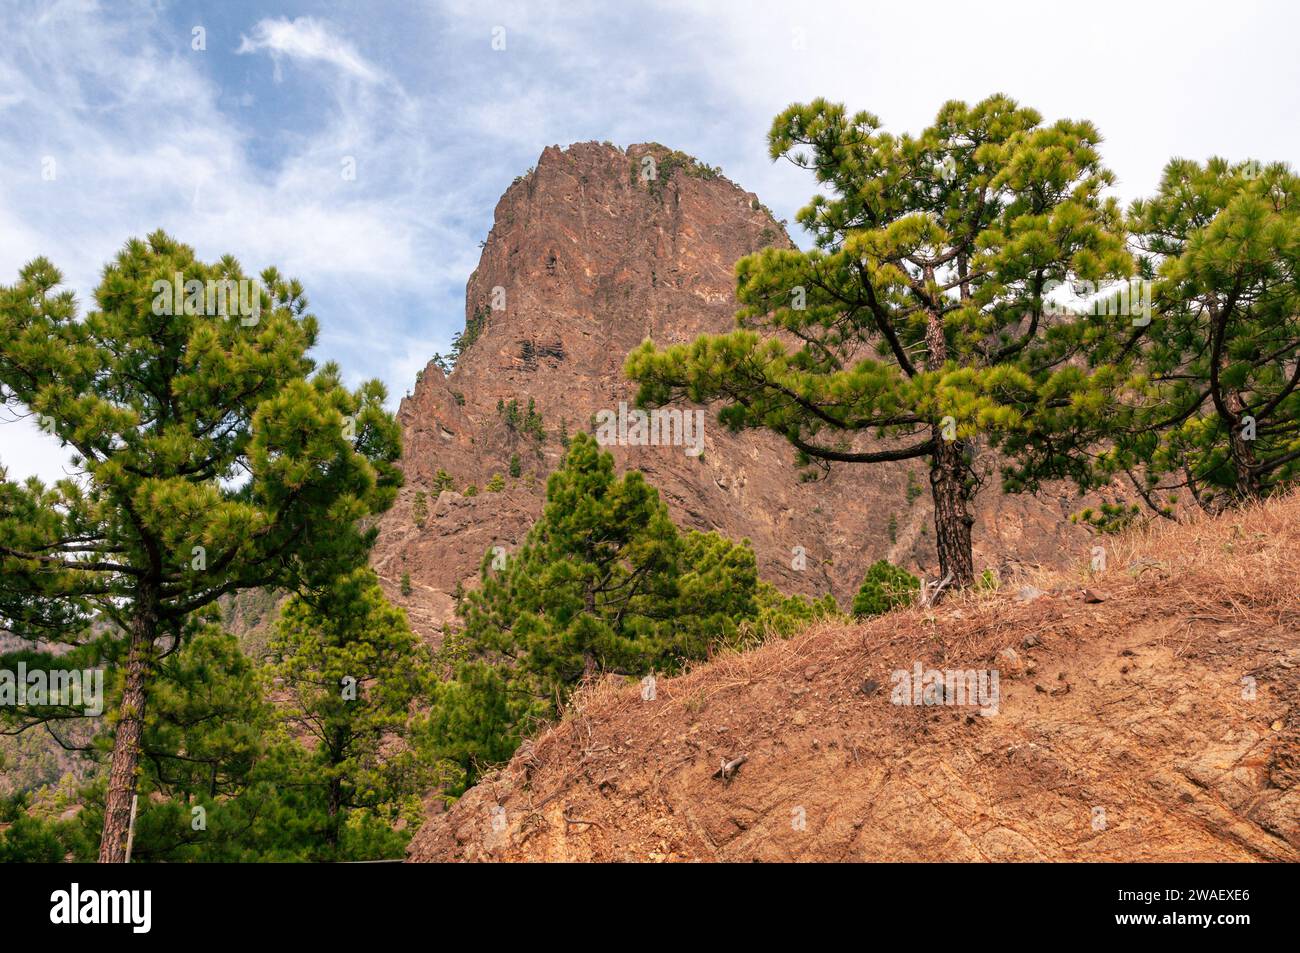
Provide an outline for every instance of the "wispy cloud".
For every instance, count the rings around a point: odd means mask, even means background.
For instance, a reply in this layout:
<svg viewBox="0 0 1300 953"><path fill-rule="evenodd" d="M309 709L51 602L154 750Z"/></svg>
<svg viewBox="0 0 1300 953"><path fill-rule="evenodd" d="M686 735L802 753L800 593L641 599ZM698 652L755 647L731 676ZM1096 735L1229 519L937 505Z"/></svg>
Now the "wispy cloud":
<svg viewBox="0 0 1300 953"><path fill-rule="evenodd" d="M368 83L377 83L384 79L383 72L366 60L328 24L309 16L302 16L291 21L286 18L266 18L256 23L251 36L242 36L236 54L246 54L266 51L275 59L278 71L281 56L306 62L315 61L331 65L351 76Z"/></svg>

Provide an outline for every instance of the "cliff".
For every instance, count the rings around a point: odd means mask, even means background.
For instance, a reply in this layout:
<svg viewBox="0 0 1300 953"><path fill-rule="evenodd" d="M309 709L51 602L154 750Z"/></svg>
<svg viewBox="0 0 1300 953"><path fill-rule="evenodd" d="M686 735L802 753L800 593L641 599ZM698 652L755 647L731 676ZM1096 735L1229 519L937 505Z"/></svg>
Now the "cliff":
<svg viewBox="0 0 1300 953"><path fill-rule="evenodd" d="M546 477L563 456L559 433L591 429L593 415L632 404L636 388L621 375L626 354L648 336L663 345L734 327L734 264L739 258L769 245L790 246L790 238L761 202L713 169L661 146L583 143L545 149L534 170L516 180L501 198L477 268L466 283L466 347L449 377L431 362L400 407L407 484L396 506L384 517L374 562L394 599L406 607L416 628L431 638L451 615L455 587L472 582L485 550L517 545L540 510ZM729 433L707 414L703 452L694 456L681 446L611 446L619 468L639 468L657 489L680 525L752 540L762 576L789 592L832 593L846 606L871 561L884 557L930 575L937 572L927 474L922 466L838 467L814 482L801 482L790 445L766 432ZM980 499L975 530L977 568L1059 563L1087 552L1088 540L1065 519L1078 504L1065 493L1048 500L1003 496L993 487ZM428 517L420 527L412 508L419 493L427 499ZM502 492L484 492L498 472L507 484ZM409 574L413 590L408 597L397 591L402 574ZM450 475L451 491L439 492L438 471ZM538 418L525 419L530 399ZM517 455L519 478L508 476Z"/></svg>

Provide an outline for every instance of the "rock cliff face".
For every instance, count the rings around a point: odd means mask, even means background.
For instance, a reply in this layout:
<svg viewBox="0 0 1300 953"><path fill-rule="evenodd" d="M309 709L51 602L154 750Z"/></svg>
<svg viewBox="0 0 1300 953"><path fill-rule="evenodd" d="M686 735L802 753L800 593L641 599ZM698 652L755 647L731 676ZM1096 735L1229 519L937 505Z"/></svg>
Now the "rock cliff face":
<svg viewBox="0 0 1300 953"><path fill-rule="evenodd" d="M515 547L541 509L546 476L562 458L561 432L591 431L593 415L632 403L636 387L621 375L626 354L648 336L661 346L734 327L734 262L766 246L791 247L790 238L757 198L691 158L652 144L619 149L607 144L583 143L544 150L535 169L516 180L496 205L495 222L466 291L467 346L449 377L431 362L400 407L407 483L397 504L384 518L374 562L394 599L406 607L416 629L431 637L451 615L453 589L473 578L484 553L493 546ZM815 482L801 482L788 443L769 433L730 434L707 413L703 453L691 456L684 446L610 446L620 468L639 468L660 493L679 525L752 540L762 575L788 592L835 594L846 605L869 563L884 556L922 572L936 571L928 478L923 466L841 467ZM975 528L977 568L1002 566L1012 552L1019 561L1056 563L1086 551L1086 541L1071 533L1065 518L1074 501L1006 498L993 489L982 498ZM425 494L428 516L417 526L416 495ZM401 596L398 581L409 572L413 592ZM504 490L486 491L494 474L502 474ZM439 470L450 476L451 490L438 489Z"/></svg>

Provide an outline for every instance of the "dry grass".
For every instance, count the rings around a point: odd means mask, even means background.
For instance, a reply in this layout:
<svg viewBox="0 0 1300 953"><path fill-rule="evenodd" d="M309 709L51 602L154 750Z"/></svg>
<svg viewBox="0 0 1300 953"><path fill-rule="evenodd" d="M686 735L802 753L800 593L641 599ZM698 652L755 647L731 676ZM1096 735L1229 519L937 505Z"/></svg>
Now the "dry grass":
<svg viewBox="0 0 1300 953"><path fill-rule="evenodd" d="M1103 597L1111 616L1133 619L1173 599L1184 618L1249 629L1300 624L1300 497L1300 491L1213 518L1203 515L1182 524L1159 520L1122 535L1097 537L1106 554L1105 569L1096 572L1087 561L1072 570L1039 570L1026 583L1072 602L1086 589ZM952 593L939 607L908 607L862 622L822 621L786 639L772 632L757 648L725 650L706 662L693 663L681 676L658 678L654 721L671 720L681 714L698 715L712 698L735 688L792 680L814 663L825 669L847 654L898 664L915 654L917 633L928 634L929 662L937 665L990 659L999 648L1020 643L1026 636L1057 628L1063 612L1043 613L1035 604L1018 601L1019 587L1007 586L997 590L975 589ZM563 722L549 727L534 743L539 753L568 721L588 732L593 720L608 720L640 705L640 689L626 679L612 676L593 680L575 692Z"/></svg>

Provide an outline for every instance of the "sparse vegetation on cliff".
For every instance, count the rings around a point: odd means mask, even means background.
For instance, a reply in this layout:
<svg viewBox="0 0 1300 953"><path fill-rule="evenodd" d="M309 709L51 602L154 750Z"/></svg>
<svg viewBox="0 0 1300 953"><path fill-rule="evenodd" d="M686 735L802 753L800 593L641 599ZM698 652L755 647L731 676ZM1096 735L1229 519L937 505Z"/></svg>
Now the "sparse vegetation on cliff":
<svg viewBox="0 0 1300 953"><path fill-rule="evenodd" d="M642 183L655 198L661 197L674 175L679 171L688 176L705 180L717 179L723 174L719 167L709 165L685 153L655 144L651 144L650 150L631 160L630 165L631 180L633 184Z"/></svg>

